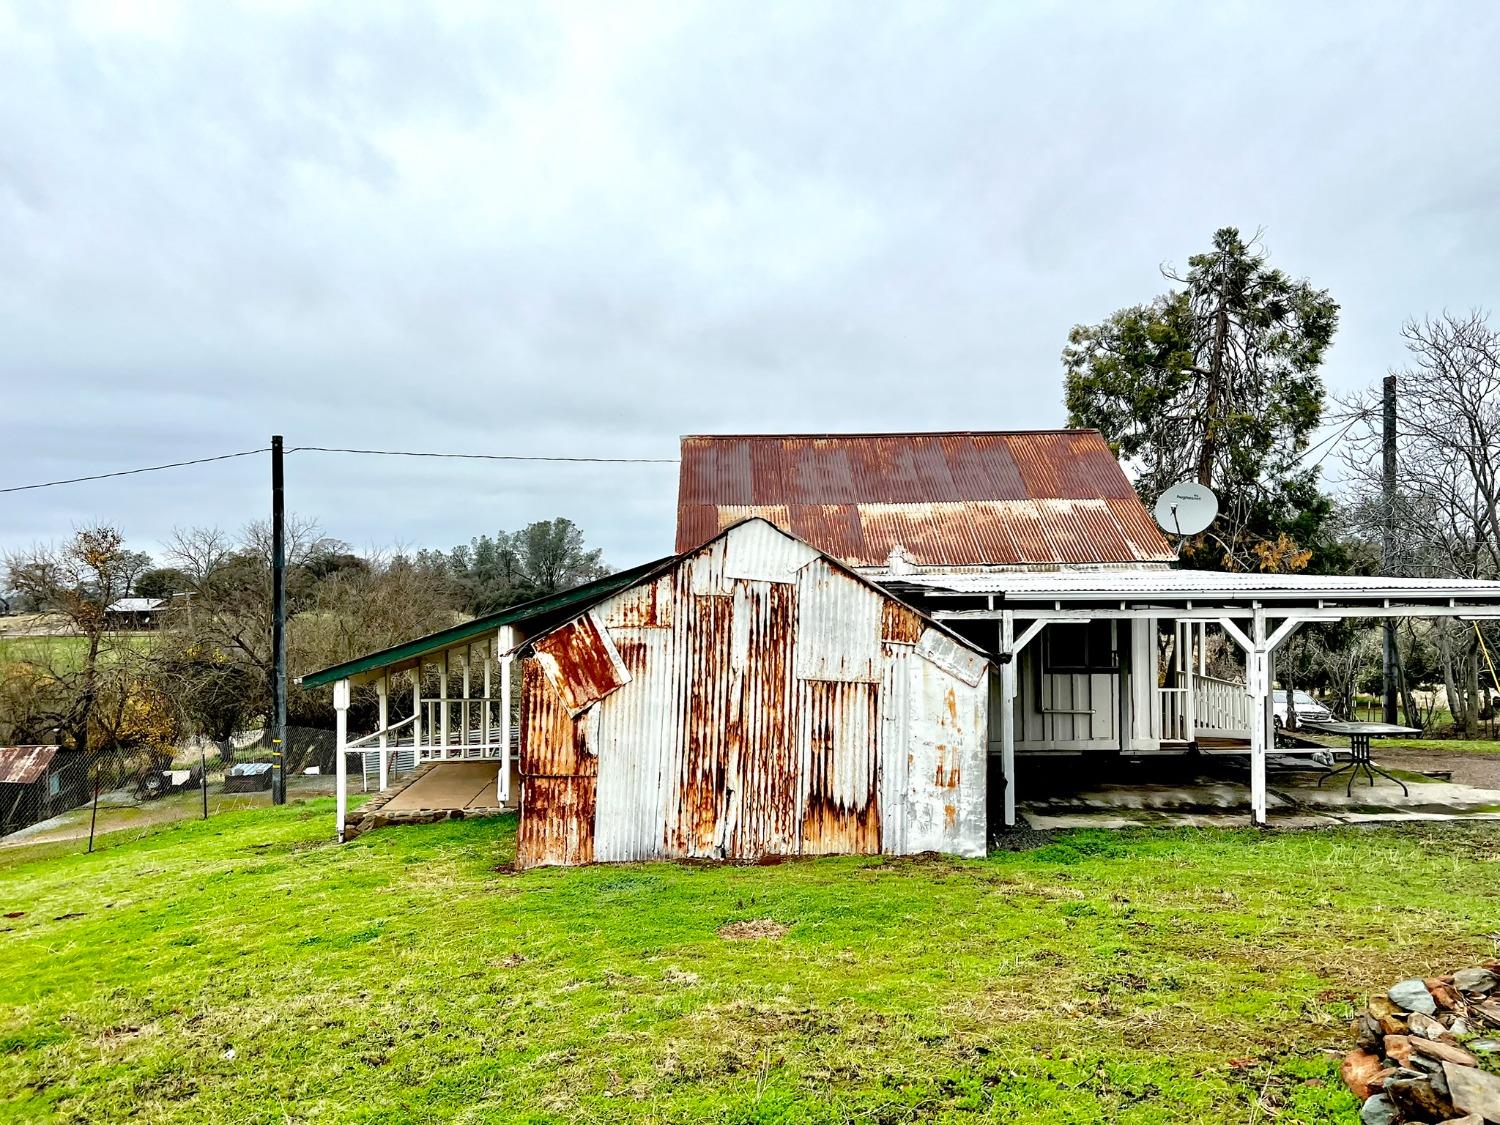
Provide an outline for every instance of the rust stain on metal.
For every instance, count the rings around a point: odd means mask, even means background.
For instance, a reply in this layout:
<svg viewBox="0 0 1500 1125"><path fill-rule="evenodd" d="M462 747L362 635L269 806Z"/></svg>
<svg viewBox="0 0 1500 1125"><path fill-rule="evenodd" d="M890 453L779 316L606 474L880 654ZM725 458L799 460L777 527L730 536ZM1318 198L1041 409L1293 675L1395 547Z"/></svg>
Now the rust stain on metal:
<svg viewBox="0 0 1500 1125"><path fill-rule="evenodd" d="M57 746L35 745L22 745L9 747L0 747L0 783L17 784L31 784L43 777L58 751Z"/></svg>
<svg viewBox="0 0 1500 1125"><path fill-rule="evenodd" d="M889 643L916 644L927 626L920 614L894 599L887 598L882 605L882 640Z"/></svg>
<svg viewBox="0 0 1500 1125"><path fill-rule="evenodd" d="M933 623L825 558L797 569L795 581L778 580L782 566L760 538L767 529L748 525L734 551L720 541L688 555L658 581L655 609L633 589L598 607L598 627L573 623L538 639L523 675L521 866L594 860L701 857L752 860L773 855L875 853L911 838L930 848L939 824L966 853L982 851L983 824L966 811L982 804L984 734L973 722L972 684L954 653L932 651ZM608 646L619 673L610 679L599 646ZM975 662L983 657L958 645ZM644 622L670 620L670 628Z"/></svg>
<svg viewBox="0 0 1500 1125"><path fill-rule="evenodd" d="M624 592L612 601L606 623L611 628L671 627L672 621L672 590L669 578L661 578Z"/></svg>
<svg viewBox="0 0 1500 1125"><path fill-rule="evenodd" d="M897 545L920 565L951 566L1172 561L1174 553L1141 504L1107 443L1096 431L1045 431L1041 432L860 435L689 436L682 439L676 549L687 552L739 519L758 514L821 550L853 566L882 566ZM1074 500L1092 502L1088 519L1068 520ZM1048 522L1054 534L1036 527Z"/></svg>
<svg viewBox="0 0 1500 1125"><path fill-rule="evenodd" d="M535 646L535 659L545 673L550 684L571 711L577 712L596 702L629 681L629 674L611 640L591 613L560 627L537 642Z"/></svg>
<svg viewBox="0 0 1500 1125"><path fill-rule="evenodd" d="M792 644L796 622L796 589L792 584L746 582L737 587L734 606L746 618L742 654L730 650L740 682L730 689L735 702L727 718L732 728L730 776L736 779L734 789L726 794L725 853L733 857L749 859L799 851L798 796L799 758L793 708L794 690Z"/></svg>
<svg viewBox="0 0 1500 1125"><path fill-rule="evenodd" d="M695 595L683 588L680 603L691 613L686 666L687 678L682 725L684 743L682 771L677 780L679 799L675 823L666 824L666 845L670 853L688 856L715 855L730 747L730 729L724 721L729 704L730 670L728 658L729 629L733 607L732 598L716 595Z"/></svg>
<svg viewBox="0 0 1500 1125"><path fill-rule="evenodd" d="M879 685L861 682L805 681L804 721L809 752L803 786L806 793L802 821L802 851L806 854L866 854L879 852L881 843L876 733L879 721Z"/></svg>
<svg viewBox="0 0 1500 1125"><path fill-rule="evenodd" d="M588 744L588 714L575 717L551 686L538 661L530 659L523 662L520 738L521 815L518 833L518 866L528 867L546 864L573 865L593 862L597 761Z"/></svg>

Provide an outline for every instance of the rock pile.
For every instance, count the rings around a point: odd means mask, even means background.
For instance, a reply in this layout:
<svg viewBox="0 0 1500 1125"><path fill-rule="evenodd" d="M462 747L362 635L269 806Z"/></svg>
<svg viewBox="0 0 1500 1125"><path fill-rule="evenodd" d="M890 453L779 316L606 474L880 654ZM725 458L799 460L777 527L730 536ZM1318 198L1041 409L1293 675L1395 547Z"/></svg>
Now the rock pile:
<svg viewBox="0 0 1500 1125"><path fill-rule="evenodd" d="M1452 1125L1500 1125L1500 1062L1500 961L1491 961L1438 978L1402 980L1383 995L1372 996L1365 1012L1353 1022L1356 1044L1341 1062L1341 1078L1362 1102L1362 1125L1390 1125L1407 1122L1446 1122Z"/></svg>

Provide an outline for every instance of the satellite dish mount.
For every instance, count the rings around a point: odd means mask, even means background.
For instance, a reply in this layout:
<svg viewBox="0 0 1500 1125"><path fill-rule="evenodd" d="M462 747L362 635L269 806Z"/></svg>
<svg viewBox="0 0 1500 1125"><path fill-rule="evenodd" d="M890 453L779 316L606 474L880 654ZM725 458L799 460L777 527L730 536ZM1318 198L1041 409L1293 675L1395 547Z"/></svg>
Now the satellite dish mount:
<svg viewBox="0 0 1500 1125"><path fill-rule="evenodd" d="M1181 537L1195 535L1207 529L1218 515L1219 507L1217 498L1212 490L1198 482L1184 481L1169 487L1158 497L1153 514L1162 531Z"/></svg>

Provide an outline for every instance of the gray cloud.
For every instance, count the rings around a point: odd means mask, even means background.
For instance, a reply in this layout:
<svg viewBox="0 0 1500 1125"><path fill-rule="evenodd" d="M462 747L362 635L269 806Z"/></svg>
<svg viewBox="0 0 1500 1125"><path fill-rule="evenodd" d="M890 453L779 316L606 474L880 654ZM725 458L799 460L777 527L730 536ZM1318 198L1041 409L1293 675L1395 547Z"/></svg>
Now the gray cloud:
<svg viewBox="0 0 1500 1125"><path fill-rule="evenodd" d="M1489 127L1500 85L1488 55L1500 17L1489 5L696 5L200 5L0 3L0 277L1 483L20 483L259 446L275 431L300 444L576 455L673 456L680 432L1054 426L1061 420L1059 352L1069 326L1157 292L1159 262L1185 262L1220 224L1263 227L1275 262L1330 288L1345 310L1327 381L1351 388L1399 362L1399 320L1431 309L1495 304L1499 151ZM292 506L354 544L443 544L560 513L576 518L619 565L671 548L673 468L415 462L299 453L288 463ZM179 523L241 524L266 509L265 464L248 461L0 497L0 547L60 536L85 519L109 518L147 549Z"/></svg>

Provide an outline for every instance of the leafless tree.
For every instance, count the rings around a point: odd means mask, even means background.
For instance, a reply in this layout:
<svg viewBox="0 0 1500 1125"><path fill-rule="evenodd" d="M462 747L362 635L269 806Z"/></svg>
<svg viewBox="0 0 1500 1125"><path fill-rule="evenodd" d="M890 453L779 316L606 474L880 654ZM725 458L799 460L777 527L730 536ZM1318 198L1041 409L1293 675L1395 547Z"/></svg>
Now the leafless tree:
<svg viewBox="0 0 1500 1125"><path fill-rule="evenodd" d="M32 603L62 616L82 643L81 653L67 645L51 645L39 650L30 664L26 725L55 729L74 749L88 750L92 740L107 744L119 741L132 700L126 668L135 655L130 645L120 643L109 628L109 606L127 594L134 578L150 559L125 548L123 535L115 528L101 525L82 528L65 544L35 547L6 556L8 584Z"/></svg>
<svg viewBox="0 0 1500 1125"><path fill-rule="evenodd" d="M226 761L233 758L232 737L254 720L266 726L271 699L271 540L268 526L253 523L236 537L213 528L182 530L173 535L168 556L187 578L189 596L168 614L159 640L160 674L169 678L191 727L214 740ZM356 555L346 544L323 537L311 521L289 519L287 536L288 666L292 677L455 624L460 618L453 606L453 588L444 571L406 553ZM329 691L309 693L293 689L287 698L291 724L319 725L329 714Z"/></svg>
<svg viewBox="0 0 1500 1125"><path fill-rule="evenodd" d="M1371 535L1389 527L1391 550L1383 562L1388 573L1443 577L1500 578L1500 332L1490 326L1487 312L1477 311L1411 320L1402 329L1410 365L1398 372L1398 489L1393 504L1385 501L1381 471L1381 396L1378 387L1341 400L1342 412L1352 428L1343 459L1354 485L1355 507ZM1471 623L1442 621L1436 631L1444 684L1455 725L1471 737L1477 732L1480 705L1478 633Z"/></svg>

